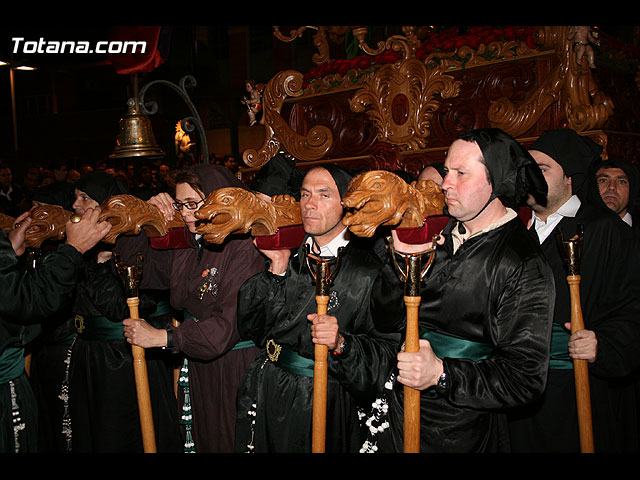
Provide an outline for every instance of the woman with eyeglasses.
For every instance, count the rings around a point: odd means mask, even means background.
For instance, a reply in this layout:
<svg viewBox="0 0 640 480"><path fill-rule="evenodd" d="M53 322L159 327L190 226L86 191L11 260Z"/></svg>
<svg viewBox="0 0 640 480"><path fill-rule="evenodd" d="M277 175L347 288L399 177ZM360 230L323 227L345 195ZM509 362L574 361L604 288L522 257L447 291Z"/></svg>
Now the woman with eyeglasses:
<svg viewBox="0 0 640 480"><path fill-rule="evenodd" d="M175 198L164 192L148 200L160 209L169 221L178 210L185 221L184 244L161 251L150 247L145 251L141 288L169 289L171 306L184 317L179 325L163 329L152 328L144 319L125 319L125 334L130 342L148 349L158 347L170 350L183 358L178 395L182 416L185 452L214 453L233 452L234 446L237 390L246 367L259 351L253 344L240 339L236 322L237 292L244 281L264 269L264 260L255 248L249 235L229 235L222 245L207 244L197 233L195 213L212 191L225 187L248 188L225 167L211 164L198 164L176 174Z"/></svg>

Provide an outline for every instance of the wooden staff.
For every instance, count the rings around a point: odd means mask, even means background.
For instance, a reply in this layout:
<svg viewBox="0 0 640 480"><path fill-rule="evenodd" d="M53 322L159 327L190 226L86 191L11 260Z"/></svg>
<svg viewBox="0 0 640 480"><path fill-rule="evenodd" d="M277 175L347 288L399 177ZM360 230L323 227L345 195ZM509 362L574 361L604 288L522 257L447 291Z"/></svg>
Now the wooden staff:
<svg viewBox="0 0 640 480"><path fill-rule="evenodd" d="M405 340L405 351L414 353L419 351L419 308L421 303L420 288L420 283L426 274L434 259L435 251L433 247L427 251L414 254L400 254L405 260L404 268L397 263L396 256L392 241L390 241L391 253L394 263L400 273L400 277L404 284L404 300L407 312ZM404 453L420 453L420 405L421 391L405 385L403 389L404 399ZM423 267L422 263L422 255L426 253L430 253L429 258Z"/></svg>
<svg viewBox="0 0 640 480"><path fill-rule="evenodd" d="M570 292L571 308L571 333L585 329L581 306L580 289L581 276L579 272L583 235L583 226L578 224L578 234L569 240L564 242L560 229L556 229L556 238L563 254L568 270L567 280ZM575 388L581 452L586 453L595 453L594 445L592 421L590 388L588 366L588 360L573 359Z"/></svg>
<svg viewBox="0 0 640 480"><path fill-rule="evenodd" d="M133 364L142 436L143 446L145 453L157 453L154 425L152 413L147 366L145 356L145 349L139 346L132 345ZM142 255L138 252L136 265L131 266L122 264L119 261L118 255L114 253L117 269L127 291L127 303L131 318L139 319L139 313L138 309L139 305L138 288L140 275L142 266Z"/></svg>
<svg viewBox="0 0 640 480"><path fill-rule="evenodd" d="M312 453L324 453L326 446L326 417L328 370L328 345L314 344L314 370L312 424ZM329 288L337 272L342 247L338 252L338 260L332 273L329 268L329 260L311 254L307 245L307 263L316 285L316 302L318 315L326 315L328 302L330 297ZM315 264L314 270L311 265L312 260Z"/></svg>

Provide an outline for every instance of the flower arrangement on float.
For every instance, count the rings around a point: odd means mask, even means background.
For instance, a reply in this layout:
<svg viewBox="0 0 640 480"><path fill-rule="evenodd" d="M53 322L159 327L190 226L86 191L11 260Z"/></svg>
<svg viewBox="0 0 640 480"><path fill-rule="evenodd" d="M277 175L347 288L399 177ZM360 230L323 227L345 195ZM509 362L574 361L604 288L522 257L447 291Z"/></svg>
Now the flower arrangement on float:
<svg viewBox="0 0 640 480"><path fill-rule="evenodd" d="M481 45L487 45L494 42L522 42L530 49L535 51L538 47L536 40L536 28L529 26L471 26L469 27L435 27L421 42L415 53L415 59L423 61L430 57L430 61L437 64L439 52L463 64L469 57L458 57L456 53L452 58L451 54L463 47L468 47L477 51ZM401 57L402 53L388 49L377 55L362 54L350 59L336 59L318 65L307 72L304 76L305 86L314 81L332 74L345 75L350 72L361 72L361 74L370 69L398 61ZM601 33L601 46L597 50L597 55L608 63L637 69L640 61L640 48L636 46L627 44L611 36ZM490 58L497 55L495 50L487 50L478 55ZM352 73L358 77L358 73Z"/></svg>
<svg viewBox="0 0 640 480"><path fill-rule="evenodd" d="M467 28L465 33L461 33L459 27L449 27L438 31L434 30L422 41L415 54L416 59L423 61L433 53L445 53L454 51L463 46L468 46L475 50L481 45L502 41L523 41L532 49L536 48L535 41L535 29L531 27L510 26L506 27L495 27L476 26ZM345 75L351 70L366 70L373 67L396 62L401 58L401 53L389 49L377 55L362 54L350 59L338 59L320 64L308 71L304 76L305 83L333 74Z"/></svg>

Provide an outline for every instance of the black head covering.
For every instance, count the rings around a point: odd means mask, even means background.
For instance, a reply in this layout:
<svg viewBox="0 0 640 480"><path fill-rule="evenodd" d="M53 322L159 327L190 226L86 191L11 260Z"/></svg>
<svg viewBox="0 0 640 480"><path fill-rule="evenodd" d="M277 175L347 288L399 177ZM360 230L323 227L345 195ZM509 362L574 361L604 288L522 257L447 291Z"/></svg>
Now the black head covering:
<svg viewBox="0 0 640 480"><path fill-rule="evenodd" d="M476 142L481 150L493 189L492 196L489 201L499 198L503 204L516 209L530 193L544 197L547 192L547 185L540 169L533 158L522 145L502 130L494 128L472 130L460 136L461 139L472 140Z"/></svg>
<svg viewBox="0 0 640 480"><path fill-rule="evenodd" d="M583 187L591 182L586 182L593 164L600 156L604 148L589 139L580 135L572 129L546 130L537 140L530 145L529 150L541 151L550 157L562 167L566 176L572 178L572 193L585 199L587 191Z"/></svg>
<svg viewBox="0 0 640 480"><path fill-rule="evenodd" d="M71 211L74 200L74 186L65 182L55 182L38 188L34 191L32 199L39 202L54 205L60 206L66 210Z"/></svg>
<svg viewBox="0 0 640 480"><path fill-rule="evenodd" d="M251 189L269 196L281 194L287 194L299 200L300 194L300 187L304 174L295 168L295 160L287 158L283 155L279 154L270 159L257 173L251 183Z"/></svg>
<svg viewBox="0 0 640 480"><path fill-rule="evenodd" d="M237 178L231 170L221 165L207 164L198 164L188 167L188 169L197 175L200 179L205 197L209 195L212 192L221 188L234 187L248 189L247 185Z"/></svg>
<svg viewBox="0 0 640 480"><path fill-rule="evenodd" d="M82 177L75 185L76 188L86 193L87 195L100 204L110 196L122 194L130 194L129 190L122 182L112 175L103 171L93 171Z"/></svg>
<svg viewBox="0 0 640 480"><path fill-rule="evenodd" d="M352 175L344 169L334 164L326 164L319 167L326 169L330 174L336 183L341 199L347 191L347 190L352 179Z"/></svg>

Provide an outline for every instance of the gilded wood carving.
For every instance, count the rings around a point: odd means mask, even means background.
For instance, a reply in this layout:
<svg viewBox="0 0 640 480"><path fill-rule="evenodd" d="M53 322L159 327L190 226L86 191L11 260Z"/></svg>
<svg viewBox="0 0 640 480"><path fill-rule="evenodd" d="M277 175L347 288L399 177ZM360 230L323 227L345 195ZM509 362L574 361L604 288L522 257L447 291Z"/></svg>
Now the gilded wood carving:
<svg viewBox="0 0 640 480"><path fill-rule="evenodd" d="M218 244L222 243L228 235L236 233L250 233L254 236L271 235L275 234L280 227L302 224L299 203L292 197L288 195L275 195L269 203L248 190L235 187L228 187L216 190L207 197L202 207L193 214L200 220L197 226L197 230L207 242Z"/></svg>
<svg viewBox="0 0 640 480"><path fill-rule="evenodd" d="M572 41L579 27L553 26L554 27L540 27L538 35L543 49L552 49L556 51L557 65L526 101L519 105L515 105L506 98L498 99L489 109L488 116L492 125L502 129L514 137L521 135L534 126L544 112L549 106L562 98L569 127L579 132L601 128L613 113L613 103L611 99L598 90L591 71L588 56L581 55L580 45Z"/></svg>
<svg viewBox="0 0 640 480"><path fill-rule="evenodd" d="M49 240L62 240L65 235L65 225L73 213L62 208L56 205L43 205L32 208L29 215L33 221L25 233L25 243L27 247L34 248L39 248L44 241ZM13 226L16 218L0 213L0 227L4 232L8 233Z"/></svg>
<svg viewBox="0 0 640 480"><path fill-rule="evenodd" d="M176 212L172 221L168 222L157 207L133 195L122 194L112 196L105 200L101 206L101 212L99 219L111 223L112 227L110 231L102 240L108 243L114 243L119 235L137 235L144 229L147 235L151 237L160 237L166 235L170 228L184 227L184 222L180 213Z"/></svg>
<svg viewBox="0 0 640 480"><path fill-rule="evenodd" d="M10 231L15 221L15 218L0 212L0 230L1 230L6 233Z"/></svg>
<svg viewBox="0 0 640 480"><path fill-rule="evenodd" d="M401 228L409 228L422 226L426 217L433 215L442 215L444 207L444 196L439 186L431 180L408 183L398 176L385 170L379 170L362 173L352 180L342 201L345 208L349 209L343 218L343 222L356 236L371 237L379 226L397 226Z"/></svg>
<svg viewBox="0 0 640 480"><path fill-rule="evenodd" d="M312 161L322 158L332 145L333 139L332 133L327 127L320 125L311 128L306 136L302 136L293 131L289 125L280 115L283 103L287 97L299 96L302 91L302 74L292 70L288 70L279 73L268 82L263 94L263 102L264 110L263 115L265 127L265 140L260 150L248 149L243 154L243 161L250 167L260 167L267 163L278 151L282 144L288 152L300 160Z"/></svg>
<svg viewBox="0 0 640 480"><path fill-rule="evenodd" d="M119 235L132 235L139 234L143 228L149 237L165 236L171 228L184 227L184 221L178 211L172 221L168 222L158 208L132 195L115 195L105 200L101 206L100 221L108 221L112 226L111 230L102 240L108 243L114 243ZM40 248L43 242L47 240L58 241L65 239L66 224L74 213L55 205L42 205L32 209L29 215L32 219L32 223L25 235L26 246L32 248ZM16 219L0 213L0 224L3 231L9 231Z"/></svg>
<svg viewBox="0 0 640 480"><path fill-rule="evenodd" d="M353 96L350 102L351 109L355 112L366 112L376 126L378 133L378 140L396 145L402 150L414 150L426 147L430 131L430 122L440 103L439 99L456 96L460 92L461 84L448 75L444 75L440 69L427 69L422 62L415 60L407 60L399 63L383 65L374 75L364 79L364 87Z"/></svg>

